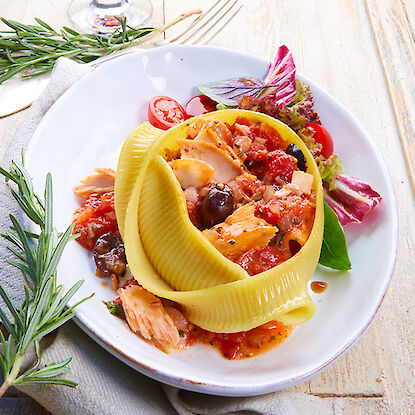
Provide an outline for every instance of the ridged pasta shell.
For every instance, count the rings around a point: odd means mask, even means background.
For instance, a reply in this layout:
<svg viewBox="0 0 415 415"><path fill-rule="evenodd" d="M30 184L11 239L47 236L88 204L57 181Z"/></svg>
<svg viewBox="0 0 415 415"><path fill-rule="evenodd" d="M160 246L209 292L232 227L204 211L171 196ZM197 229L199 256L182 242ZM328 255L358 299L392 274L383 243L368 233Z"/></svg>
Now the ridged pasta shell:
<svg viewBox="0 0 415 415"><path fill-rule="evenodd" d="M187 137L188 127L192 119L165 132L150 129L146 123L129 136L122 150L116 178L116 205L117 219L122 230L127 258L132 274L142 286L154 294L177 302L185 306L190 321L207 330L218 332L235 332L250 329L271 320L277 320L287 324L300 324L308 320L314 314L315 306L309 295L307 284L316 267L321 248L324 220L321 179L313 158L300 138L286 125L263 114L240 110L225 110L205 115L232 124L239 115L256 122L265 122L278 131L283 139L300 147L307 159L308 172L315 177L313 187L316 192L316 213L312 230L307 242L295 256L274 268L255 276L250 276L240 267L220 254L190 222L182 190L168 163L164 159L164 148L177 149L176 139Z"/></svg>

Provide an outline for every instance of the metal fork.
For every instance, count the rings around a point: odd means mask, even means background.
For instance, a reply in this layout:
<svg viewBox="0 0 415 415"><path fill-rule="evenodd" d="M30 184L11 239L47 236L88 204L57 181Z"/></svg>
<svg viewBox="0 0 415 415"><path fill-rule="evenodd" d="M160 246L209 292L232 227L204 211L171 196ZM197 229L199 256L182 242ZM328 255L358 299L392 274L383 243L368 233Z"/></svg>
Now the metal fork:
<svg viewBox="0 0 415 415"><path fill-rule="evenodd" d="M199 44L207 44L225 28L229 23L239 12L243 8L242 0L217 0L209 9L204 12L200 10L195 10L181 15L176 19L164 27L153 31L154 35L136 47L132 47L115 52L110 55L98 59L88 64L93 68L120 56L132 53L143 48L147 48L163 46L167 45L190 44L194 45ZM187 27L184 31L172 38L157 40L151 39L157 35L163 33L176 23L194 14L198 15Z"/></svg>

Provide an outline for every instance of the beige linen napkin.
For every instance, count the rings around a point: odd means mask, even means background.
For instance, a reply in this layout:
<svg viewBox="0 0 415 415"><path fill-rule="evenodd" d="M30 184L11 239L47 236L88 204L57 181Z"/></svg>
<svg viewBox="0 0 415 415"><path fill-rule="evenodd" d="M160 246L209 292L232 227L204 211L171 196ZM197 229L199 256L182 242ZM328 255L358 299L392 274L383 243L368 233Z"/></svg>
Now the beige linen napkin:
<svg viewBox="0 0 415 415"><path fill-rule="evenodd" d="M69 322L48 339L50 344L44 352L43 363L57 362L72 356L71 371L65 376L79 383L76 389L61 387L49 387L42 390L38 387L21 387L20 389L34 398L54 415L106 415L173 414L177 412L182 415L257 414L264 415L333 414L335 409L323 399L296 392L279 392L258 397L242 398L225 398L182 391L159 383L138 373L112 356L93 341L79 328L73 322ZM86 65L78 64L61 57L57 63L48 86L42 95L27 112L13 139L2 165L6 167L11 159L19 160L21 149L26 147L34 131L44 115L61 94L90 70ZM14 301L18 302L23 300L22 280L19 273L7 264L10 255L1 239L0 244L0 281ZM7 231L9 224L8 218L9 212L18 215L18 209L6 186L1 181L0 190L0 232Z"/></svg>

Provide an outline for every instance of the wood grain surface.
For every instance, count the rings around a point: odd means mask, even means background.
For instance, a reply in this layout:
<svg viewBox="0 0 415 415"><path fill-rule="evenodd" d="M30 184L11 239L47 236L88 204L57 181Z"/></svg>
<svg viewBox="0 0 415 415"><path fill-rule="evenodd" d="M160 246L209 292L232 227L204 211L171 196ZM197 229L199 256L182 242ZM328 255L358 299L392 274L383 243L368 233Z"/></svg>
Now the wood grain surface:
<svg viewBox="0 0 415 415"><path fill-rule="evenodd" d="M375 322L356 345L328 369L310 381L293 388L301 392L322 397L331 402L334 414L415 414L415 386L415 286L414 282L415 258L415 42L415 1L409 0L249 0L233 22L213 40L210 44L271 58L278 44L286 44L293 53L299 71L320 84L355 114L372 136L381 150L391 174L399 209L400 231L398 258L391 285ZM20 0L13 2L0 0L0 16L28 22L36 15L56 26L68 24L66 15L67 1L39 0ZM214 0L153 0L155 11L153 22L159 24L169 20L184 11L199 7L205 10ZM39 406L15 391L0 401L0 414L40 415L45 413ZM24 111L0 120L0 155L4 152L19 122L24 115Z"/></svg>

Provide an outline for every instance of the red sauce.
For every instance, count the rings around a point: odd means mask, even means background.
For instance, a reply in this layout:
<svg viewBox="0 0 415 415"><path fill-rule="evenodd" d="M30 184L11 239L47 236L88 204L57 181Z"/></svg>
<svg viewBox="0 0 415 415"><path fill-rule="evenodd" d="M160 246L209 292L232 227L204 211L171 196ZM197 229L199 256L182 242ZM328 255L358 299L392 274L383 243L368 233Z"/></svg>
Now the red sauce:
<svg viewBox="0 0 415 415"><path fill-rule="evenodd" d="M231 360L241 359L257 355L283 342L292 332L292 327L286 326L279 322L272 321L248 331L233 333L215 333L204 330L196 326L191 327L190 338L192 342L198 341L202 343L209 344L217 348L224 357Z"/></svg>
<svg viewBox="0 0 415 415"><path fill-rule="evenodd" d="M276 247L272 246L268 246L263 248L257 249L252 249L244 253L235 259L234 258L234 262L241 266L241 267L247 271L250 276L255 275L268 270L274 267L283 262L291 257L291 253L287 249L280 246Z"/></svg>
<svg viewBox="0 0 415 415"><path fill-rule="evenodd" d="M80 243L87 250L92 251L98 238L104 234L110 232L116 233L119 237L120 236L116 219L114 203L114 192L109 192L102 195L92 194L85 202L83 206L75 211L73 219L75 225L73 233L79 233L80 235L76 242Z"/></svg>
<svg viewBox="0 0 415 415"><path fill-rule="evenodd" d="M311 284L311 288L313 292L318 294L324 292L327 288L327 283L325 282L317 281L313 281Z"/></svg>
<svg viewBox="0 0 415 415"><path fill-rule="evenodd" d="M299 226L306 220L314 221L314 214L315 208L308 198L304 197L304 195L299 196L291 194L284 199L274 199L265 204L257 204L256 206L255 215L273 225L279 225L278 227L282 229L286 232L293 227Z"/></svg>

